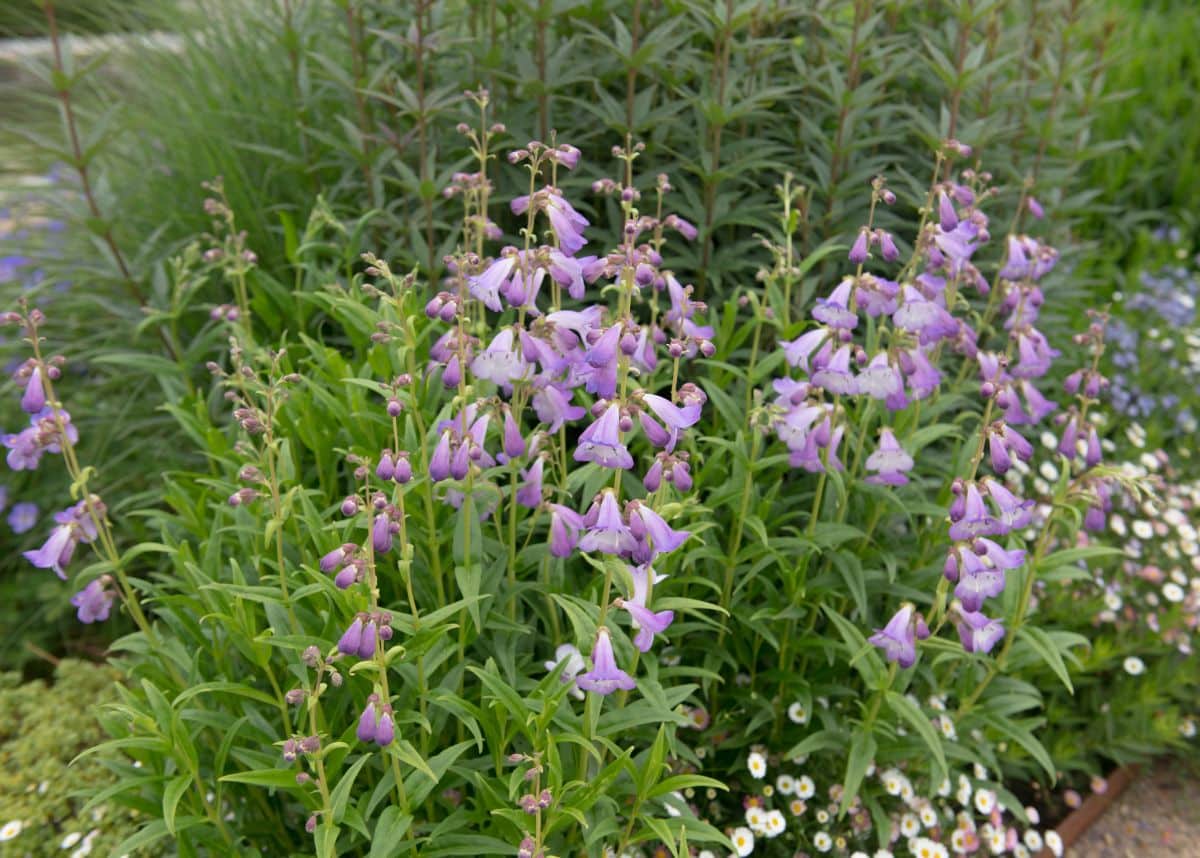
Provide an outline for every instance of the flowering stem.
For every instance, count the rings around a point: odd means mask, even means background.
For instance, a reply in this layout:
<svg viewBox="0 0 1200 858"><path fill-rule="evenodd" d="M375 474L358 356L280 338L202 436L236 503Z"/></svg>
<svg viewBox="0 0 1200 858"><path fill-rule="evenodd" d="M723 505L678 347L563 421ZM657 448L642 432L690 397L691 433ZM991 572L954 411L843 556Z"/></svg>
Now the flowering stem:
<svg viewBox="0 0 1200 858"><path fill-rule="evenodd" d="M746 471L737 515L734 520L728 549L726 555L726 566L722 592L721 607L726 609L730 606L738 557L744 532L744 523L749 510L754 480L754 465L758 458L760 446L760 434L751 424L752 437L750 454L746 466ZM727 624L722 624L718 637L718 647L722 644L728 628Z"/></svg>

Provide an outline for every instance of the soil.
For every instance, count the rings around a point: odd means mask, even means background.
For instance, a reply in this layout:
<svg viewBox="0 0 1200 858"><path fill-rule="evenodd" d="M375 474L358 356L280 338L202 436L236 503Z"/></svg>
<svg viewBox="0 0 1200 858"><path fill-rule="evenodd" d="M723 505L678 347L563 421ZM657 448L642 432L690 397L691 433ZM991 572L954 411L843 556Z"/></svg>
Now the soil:
<svg viewBox="0 0 1200 858"><path fill-rule="evenodd" d="M1143 769L1143 773L1066 853L1067 858L1200 858L1200 771L1179 760L1165 760Z"/></svg>

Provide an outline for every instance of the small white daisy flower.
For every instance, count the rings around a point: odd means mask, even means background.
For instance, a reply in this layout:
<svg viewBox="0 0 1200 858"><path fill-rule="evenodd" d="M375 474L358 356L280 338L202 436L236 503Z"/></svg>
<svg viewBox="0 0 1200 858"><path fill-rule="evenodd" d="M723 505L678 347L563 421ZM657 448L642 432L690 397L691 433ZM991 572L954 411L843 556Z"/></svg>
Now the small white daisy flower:
<svg viewBox="0 0 1200 858"><path fill-rule="evenodd" d="M82 834L78 832L71 832L64 836L64 837L60 844L60 849L69 849L75 846L82 838Z"/></svg>
<svg viewBox="0 0 1200 858"><path fill-rule="evenodd" d="M1123 665L1125 671L1132 676L1138 676L1145 672L1145 664L1141 659L1135 656L1130 656L1125 659Z"/></svg>
<svg viewBox="0 0 1200 858"><path fill-rule="evenodd" d="M802 725L807 723L809 719L809 714L803 703L799 701L795 701L787 708L787 717L794 723Z"/></svg>
<svg viewBox="0 0 1200 858"><path fill-rule="evenodd" d="M13 839L19 835L23 829L23 823L19 820L13 820L4 824L0 829L0 841L8 841Z"/></svg>
<svg viewBox="0 0 1200 858"><path fill-rule="evenodd" d="M975 793L974 800L974 805L979 814L986 816L990 814L995 807L995 795L988 790L984 789L980 789Z"/></svg>
<svg viewBox="0 0 1200 858"><path fill-rule="evenodd" d="M765 756L758 752L751 752L747 759L747 767L753 778L760 779L765 777L767 770L767 765Z"/></svg>
<svg viewBox="0 0 1200 858"><path fill-rule="evenodd" d="M1045 847L1049 849L1056 858L1061 858L1064 850L1064 844L1060 835L1054 830L1045 831L1044 840Z"/></svg>
<svg viewBox="0 0 1200 858"><path fill-rule="evenodd" d="M815 784L811 777L807 775L803 775L795 782L795 793L798 798L807 800L815 794Z"/></svg>
<svg viewBox="0 0 1200 858"><path fill-rule="evenodd" d="M1039 832L1033 829L1028 829L1023 836L1024 843L1029 850L1036 853L1041 850L1044 844L1043 838Z"/></svg>
<svg viewBox="0 0 1200 858"><path fill-rule="evenodd" d="M735 829L731 838L731 841L739 858L744 858L752 853L755 845L755 838L753 833L748 829L744 827L740 827Z"/></svg>
<svg viewBox="0 0 1200 858"><path fill-rule="evenodd" d="M900 827L901 835L906 838L912 838L917 836L920 832L920 824L918 818L911 813L907 813L902 816L900 823Z"/></svg>
<svg viewBox="0 0 1200 858"><path fill-rule="evenodd" d="M765 824L766 834L768 838L774 838L783 833L786 829L786 820L781 811L777 810L772 810L766 816Z"/></svg>
<svg viewBox="0 0 1200 858"><path fill-rule="evenodd" d="M827 852L831 849L833 844L831 836L826 831L820 831L814 836L813 841L814 848L823 853Z"/></svg>

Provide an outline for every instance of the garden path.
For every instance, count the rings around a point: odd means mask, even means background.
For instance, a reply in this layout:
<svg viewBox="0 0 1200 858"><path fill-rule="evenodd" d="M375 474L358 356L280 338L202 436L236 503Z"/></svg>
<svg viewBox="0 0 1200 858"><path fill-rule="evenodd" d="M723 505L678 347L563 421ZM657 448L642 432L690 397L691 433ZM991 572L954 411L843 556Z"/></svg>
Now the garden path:
<svg viewBox="0 0 1200 858"><path fill-rule="evenodd" d="M1178 760L1163 760L1136 780L1066 854L1067 858L1200 858L1200 776L1194 768Z"/></svg>

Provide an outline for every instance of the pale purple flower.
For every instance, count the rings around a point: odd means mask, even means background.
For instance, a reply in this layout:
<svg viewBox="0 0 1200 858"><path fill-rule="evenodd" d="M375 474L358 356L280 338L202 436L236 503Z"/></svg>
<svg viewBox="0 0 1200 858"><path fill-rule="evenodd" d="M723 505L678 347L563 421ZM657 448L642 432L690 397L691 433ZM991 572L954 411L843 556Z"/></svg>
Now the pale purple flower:
<svg viewBox="0 0 1200 858"><path fill-rule="evenodd" d="M1007 532L1007 528L990 514L977 485L973 482L967 485L963 499L961 513L955 516L956 510L951 513L952 523L948 534L952 540L968 540L976 537Z"/></svg>
<svg viewBox="0 0 1200 858"><path fill-rule="evenodd" d="M916 640L928 637L929 631L922 616L915 612L915 606L905 602L883 629L879 629L868 639L870 643L882 649L887 661L898 663L901 668L910 668L916 662Z"/></svg>
<svg viewBox="0 0 1200 858"><path fill-rule="evenodd" d="M997 508L997 518L1008 531L1017 530L1028 526L1032 519L1032 508L1035 503L1031 500L1022 501L1018 498L997 480L987 479L985 483L989 496Z"/></svg>
<svg viewBox="0 0 1200 858"><path fill-rule="evenodd" d="M529 468L521 471L522 485L517 491L516 498L517 503L531 509L535 509L541 504L543 491L543 482L544 460L541 456L537 456Z"/></svg>
<svg viewBox="0 0 1200 858"><path fill-rule="evenodd" d="M815 307L811 314L815 319L835 329L852 330L857 326L858 320L857 313L849 309L849 304L853 290L854 282L851 278L846 278L841 281L828 298L817 298Z"/></svg>
<svg viewBox="0 0 1200 858"><path fill-rule="evenodd" d="M1005 632L1001 621L990 619L981 613L969 611L959 611L952 614L964 649L968 652L988 653L1003 637Z"/></svg>
<svg viewBox="0 0 1200 858"><path fill-rule="evenodd" d="M89 583L86 587L75 594L70 600L71 604L77 608L77 617L80 622L86 624L106 621L109 617L115 594L110 590L106 589L102 580L98 579Z"/></svg>
<svg viewBox="0 0 1200 858"><path fill-rule="evenodd" d="M470 367L475 376L491 381L507 392L511 390L513 382L529 378L532 374L533 368L525 359L520 350L515 346L513 330L506 327L496 335L485 350L476 356L472 361Z"/></svg>
<svg viewBox="0 0 1200 858"><path fill-rule="evenodd" d="M563 558L570 557L579 542L579 533L585 526L583 517L570 508L557 504L548 504L551 517L549 532L549 540L550 552L554 557Z"/></svg>
<svg viewBox="0 0 1200 858"><path fill-rule="evenodd" d="M33 528L37 524L38 506L32 502L19 502L10 510L7 520L10 527L15 534L22 534Z"/></svg>
<svg viewBox="0 0 1200 858"><path fill-rule="evenodd" d="M485 270L479 275L469 279L469 290L471 295L483 302L487 308L498 312L503 309L499 295L500 288L503 284L512 274L518 260L517 253L508 247L505 254L491 262Z"/></svg>
<svg viewBox="0 0 1200 858"><path fill-rule="evenodd" d="M31 414L36 414L42 411L46 406L46 398L40 365L34 366L25 388L20 404L23 410Z"/></svg>
<svg viewBox="0 0 1200 858"><path fill-rule="evenodd" d="M906 473L914 467L914 460L903 448L890 428L882 428L879 447L866 460L866 469L875 473L865 479L868 483L895 486L906 485L909 480Z"/></svg>
<svg viewBox="0 0 1200 858"><path fill-rule="evenodd" d="M634 500L628 504L629 518L629 530L638 541L648 543L650 549L650 557L645 558L645 562L652 560L654 556L671 552L681 546L691 536L689 531L674 531L662 517L643 502Z"/></svg>
<svg viewBox="0 0 1200 858"><path fill-rule="evenodd" d="M602 415L580 434L579 443L574 453L574 460L581 462L594 462L602 467L628 469L633 467L632 456L621 441L620 424L620 406L616 403L612 403L605 410Z"/></svg>
<svg viewBox="0 0 1200 858"><path fill-rule="evenodd" d="M903 400L904 384L901 374L889 361L889 357L887 351L880 351L858 374L856 381L857 393L881 400L886 400L889 407L903 408L906 403L898 400Z"/></svg>
<svg viewBox="0 0 1200 858"><path fill-rule="evenodd" d="M574 421L584 417L587 412L584 408L571 403L572 392L553 382L540 383L533 396L532 403L539 420L547 425L547 431L554 433L566 422Z"/></svg>
<svg viewBox="0 0 1200 858"><path fill-rule="evenodd" d="M864 228L859 230L855 240L848 254L848 259L852 264L860 265L866 262L869 257L869 235L867 230Z"/></svg>
<svg viewBox="0 0 1200 858"><path fill-rule="evenodd" d="M597 507L595 521L589 525L587 531L579 541L579 549L584 552L598 552L615 555L632 553L637 546L637 540L623 519L618 503L613 492L606 490L602 495ZM590 514L584 521L591 521Z"/></svg>
<svg viewBox="0 0 1200 858"><path fill-rule="evenodd" d="M579 675L576 680L578 686L585 691L603 695L607 695L619 690L632 690L637 686L633 677L617 667L608 629L602 625L598 630L591 657L593 668L586 673Z"/></svg>
<svg viewBox="0 0 1200 858"><path fill-rule="evenodd" d="M790 365L797 367L806 372L810 372L809 359L813 353L830 335L828 328L820 327L807 332L792 341L782 341L780 344L784 350L785 358Z"/></svg>
<svg viewBox="0 0 1200 858"><path fill-rule="evenodd" d="M812 374L812 382L832 394L839 395L852 395L858 392L857 382L850 368L850 349L849 345L843 345L834 353L827 366Z"/></svg>
<svg viewBox="0 0 1200 858"><path fill-rule="evenodd" d="M637 633L634 639L634 646L643 653L649 652L652 647L655 636L663 634L672 623L674 618L674 612L670 610L654 612L640 604L618 598L614 603L618 608L626 610L630 615Z"/></svg>

